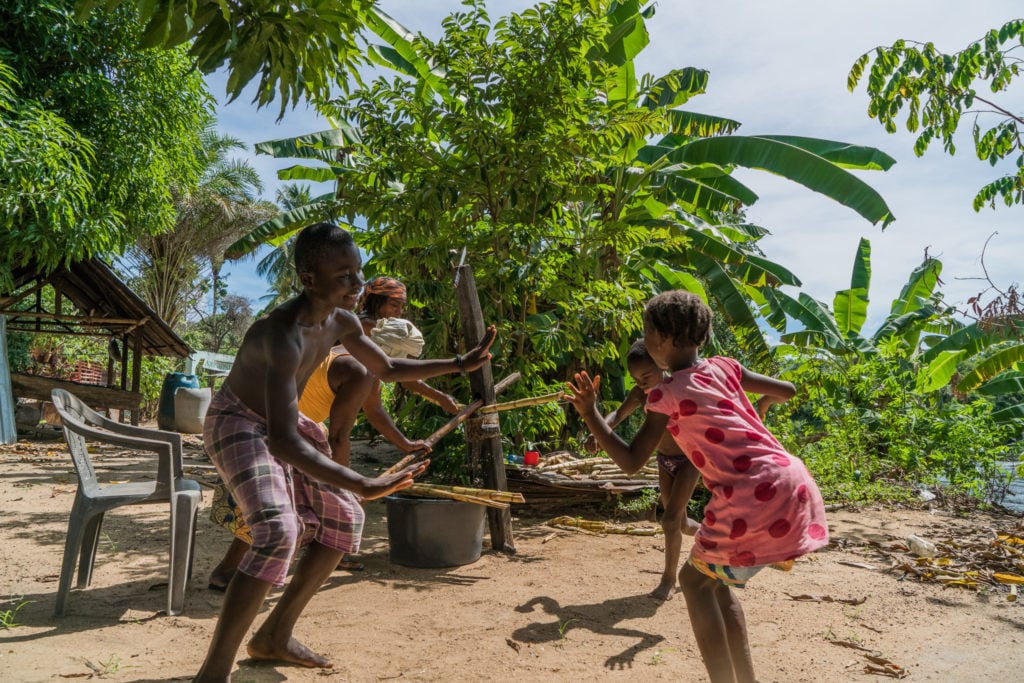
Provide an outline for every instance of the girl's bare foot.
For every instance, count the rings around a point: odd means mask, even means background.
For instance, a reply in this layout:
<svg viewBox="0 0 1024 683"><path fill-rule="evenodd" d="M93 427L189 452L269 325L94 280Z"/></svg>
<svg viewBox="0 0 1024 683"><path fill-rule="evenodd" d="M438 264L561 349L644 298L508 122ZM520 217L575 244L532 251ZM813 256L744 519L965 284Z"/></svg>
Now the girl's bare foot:
<svg viewBox="0 0 1024 683"><path fill-rule="evenodd" d="M675 576L668 579L663 579L656 589L650 593L650 596L659 600L668 601L672 599L675 592Z"/></svg>
<svg viewBox="0 0 1024 683"><path fill-rule="evenodd" d="M332 668L333 664L330 660L312 651L294 638L290 638L287 644L283 647L275 645L266 638L257 633L247 645L247 652L253 660L265 660L282 661L309 668Z"/></svg>

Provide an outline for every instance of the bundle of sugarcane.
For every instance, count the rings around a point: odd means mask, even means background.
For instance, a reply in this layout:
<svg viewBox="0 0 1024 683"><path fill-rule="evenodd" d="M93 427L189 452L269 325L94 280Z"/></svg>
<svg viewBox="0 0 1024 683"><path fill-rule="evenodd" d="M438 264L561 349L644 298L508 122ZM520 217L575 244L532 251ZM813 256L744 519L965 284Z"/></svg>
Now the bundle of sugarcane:
<svg viewBox="0 0 1024 683"><path fill-rule="evenodd" d="M595 457L593 458L583 458L544 464L536 470L542 473L553 472L576 479L615 480L657 480L658 476L657 466L653 464L647 464L639 471L632 475L626 475L610 457Z"/></svg>
<svg viewBox="0 0 1024 683"><path fill-rule="evenodd" d="M552 527L574 530L594 534L619 534L645 536L653 536L663 532L661 527L650 527L630 525L618 525L601 521L591 521L564 515L549 520L545 524Z"/></svg>
<svg viewBox="0 0 1024 683"><path fill-rule="evenodd" d="M414 484L409 488L401 490L402 494L418 497L445 498L483 505L500 509L507 509L512 502L519 503L526 502L520 493L463 487L446 486L427 484Z"/></svg>

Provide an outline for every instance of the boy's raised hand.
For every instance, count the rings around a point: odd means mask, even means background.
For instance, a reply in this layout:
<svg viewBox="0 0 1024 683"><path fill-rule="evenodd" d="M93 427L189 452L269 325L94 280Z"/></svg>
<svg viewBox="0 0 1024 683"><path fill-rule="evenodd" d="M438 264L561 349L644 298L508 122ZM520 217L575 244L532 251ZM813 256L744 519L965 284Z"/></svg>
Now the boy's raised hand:
<svg viewBox="0 0 1024 683"><path fill-rule="evenodd" d="M386 496L394 492L411 487L414 483L413 479L423 473L429 464L429 459L407 467L393 474L383 475L367 480L361 493L364 499L371 500Z"/></svg>
<svg viewBox="0 0 1024 683"><path fill-rule="evenodd" d="M591 379L586 371L574 374L575 383L567 381L567 387L570 392L566 399L576 408L580 415L585 415L590 412L596 411L597 397L601 379L599 375Z"/></svg>
<svg viewBox="0 0 1024 683"><path fill-rule="evenodd" d="M478 345L471 350L463 357L462 362L463 369L466 371L476 370L493 357L489 352L489 349L495 340L496 336L496 328L493 324L486 328L485 333Z"/></svg>

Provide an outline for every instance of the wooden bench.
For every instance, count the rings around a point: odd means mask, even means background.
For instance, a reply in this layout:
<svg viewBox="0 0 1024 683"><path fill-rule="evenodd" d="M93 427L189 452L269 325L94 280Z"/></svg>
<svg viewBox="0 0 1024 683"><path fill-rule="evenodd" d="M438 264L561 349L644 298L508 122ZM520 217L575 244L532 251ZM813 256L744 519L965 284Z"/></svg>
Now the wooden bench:
<svg viewBox="0 0 1024 683"><path fill-rule="evenodd" d="M16 373L11 373L12 393L15 397L25 398L49 402L51 398L51 389L62 388L81 398L86 404L93 408L101 408L137 411L142 405L142 393L122 390L118 388L78 383L67 380Z"/></svg>

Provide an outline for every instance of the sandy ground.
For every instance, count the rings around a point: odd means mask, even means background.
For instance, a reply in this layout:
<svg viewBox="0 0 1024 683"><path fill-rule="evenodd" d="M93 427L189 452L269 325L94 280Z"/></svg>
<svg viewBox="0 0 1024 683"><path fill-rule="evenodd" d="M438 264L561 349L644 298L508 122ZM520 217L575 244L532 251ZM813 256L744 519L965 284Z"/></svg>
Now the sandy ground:
<svg viewBox="0 0 1024 683"><path fill-rule="evenodd" d="M370 503L362 553L364 572L336 572L311 603L295 634L313 648L334 657L334 670L311 670L255 663L240 656L233 681L461 681L706 680L681 597L665 603L647 597L662 569L661 537L586 534L544 526L553 515L578 511L517 512L514 523L516 555L485 551L476 563L447 569L412 569L390 563L384 503ZM108 515L91 587L71 592L66 618L52 616L66 525L76 483L62 440L0 447L0 617L0 681L48 681L64 678L100 678L117 681L189 680L199 666L216 621L223 595L206 588L206 577L228 542L227 534L208 520L209 492L204 497L197 537L197 556L184 616L166 617L167 517L160 507L122 508ZM910 533L936 539L1012 527L1020 520L975 514L963 519L937 510L839 510L830 514L831 546L798 564L792 572L763 571L742 594L760 682L880 680L886 675L865 673L865 666L887 666L917 681L1015 681L1024 667L1024 605L1008 601L1006 589L974 591L923 583L886 569L909 558L901 542ZM101 455L109 479L126 478L141 465L137 456ZM387 448L362 446L362 466L374 472L394 456ZM186 468L197 478L208 474L208 461L190 458ZM281 594L273 592L257 624ZM823 601L795 600L793 596L813 596Z"/></svg>

